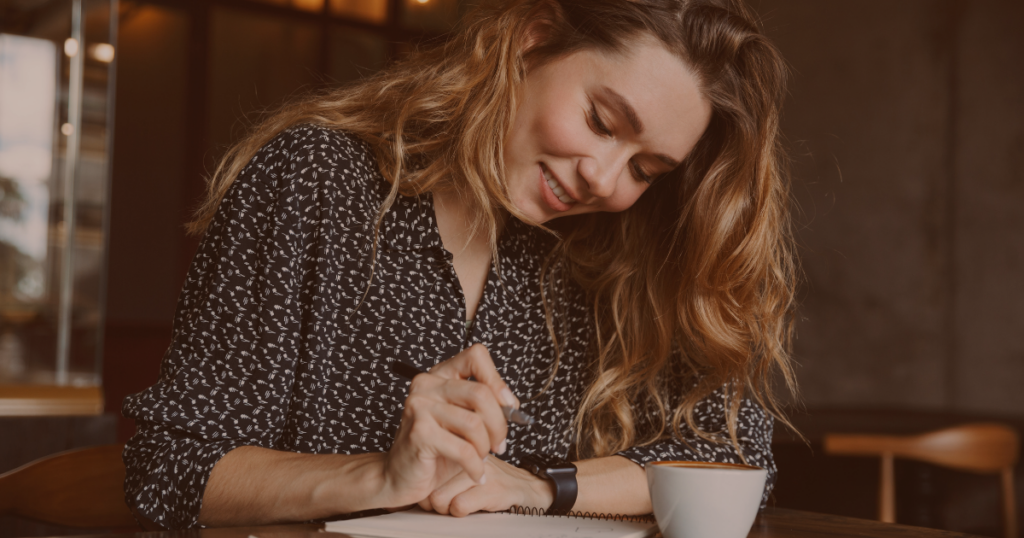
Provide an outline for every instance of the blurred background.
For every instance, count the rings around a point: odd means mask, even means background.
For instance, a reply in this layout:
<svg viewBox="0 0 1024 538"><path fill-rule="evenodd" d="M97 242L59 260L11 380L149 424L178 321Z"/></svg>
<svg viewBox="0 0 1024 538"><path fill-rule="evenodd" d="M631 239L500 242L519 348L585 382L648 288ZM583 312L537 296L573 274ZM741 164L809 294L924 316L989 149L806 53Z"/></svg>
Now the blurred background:
<svg viewBox="0 0 1024 538"><path fill-rule="evenodd" d="M793 161L796 228L804 271L795 350L803 400L791 413L807 443L780 427L774 444L781 473L773 502L778 506L870 518L876 515L878 460L823 455L820 439L828 432L915 433L969 421L995 420L1024 429L1024 152L1024 3L988 0L749 0L793 69L783 124ZM350 82L379 70L425 41L443 36L473 2L450 0L0 0L0 472L66 448L126 441L135 425L118 415L122 398L153 383L169 339L175 302L198 241L182 228L203 193L204 179L224 150L267 111L304 92ZM897 516L900 522L992 535L1000 534L998 479L898 461ZM0 536L24 536L33 531L24 523L0 517Z"/></svg>

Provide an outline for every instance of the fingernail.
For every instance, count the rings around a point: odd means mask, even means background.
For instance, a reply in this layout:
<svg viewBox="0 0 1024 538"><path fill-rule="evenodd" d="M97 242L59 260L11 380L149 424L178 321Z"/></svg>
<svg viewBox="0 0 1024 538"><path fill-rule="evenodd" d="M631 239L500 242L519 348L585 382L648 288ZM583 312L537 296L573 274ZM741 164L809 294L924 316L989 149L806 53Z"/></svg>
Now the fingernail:
<svg viewBox="0 0 1024 538"><path fill-rule="evenodd" d="M507 446L507 439L501 442L496 453L499 454L503 454L506 452Z"/></svg>
<svg viewBox="0 0 1024 538"><path fill-rule="evenodd" d="M486 482L487 477L485 473L480 479L478 483L480 485L484 485Z"/></svg>
<svg viewBox="0 0 1024 538"><path fill-rule="evenodd" d="M488 455L485 455L482 461L484 462L482 463L486 463L486 462L489 458L491 454L486 454Z"/></svg>
<svg viewBox="0 0 1024 538"><path fill-rule="evenodd" d="M508 387L504 387L500 392L500 397L504 405L511 407L515 407L516 402L514 396L511 391Z"/></svg>

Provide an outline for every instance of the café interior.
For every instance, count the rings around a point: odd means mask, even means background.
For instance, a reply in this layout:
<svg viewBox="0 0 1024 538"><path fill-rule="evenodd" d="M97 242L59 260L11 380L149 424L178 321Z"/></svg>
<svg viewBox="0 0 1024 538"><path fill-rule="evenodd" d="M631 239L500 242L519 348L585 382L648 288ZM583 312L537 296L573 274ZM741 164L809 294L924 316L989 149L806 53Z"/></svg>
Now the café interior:
<svg viewBox="0 0 1024 538"><path fill-rule="evenodd" d="M778 426L772 444L779 472L770 507L986 536L1020 536L1019 514L1024 513L1019 434L1024 431L1024 60L1024 3L968 0L747 0L790 65L790 81L782 120L792 179L794 226L801 268L793 350L800 395L786 406L796 431ZM176 301L199 240L183 228L204 193L206 178L226 149L271 111L297 96L361 80L418 48L442 41L476 0L0 0L0 474L0 538L140 532L138 527L47 518L12 500L30 491L14 474L60 452L113 445L114 454L134 433L134 423L120 414L123 398L154 384L169 340ZM50 491L51 511L72 511Z"/></svg>

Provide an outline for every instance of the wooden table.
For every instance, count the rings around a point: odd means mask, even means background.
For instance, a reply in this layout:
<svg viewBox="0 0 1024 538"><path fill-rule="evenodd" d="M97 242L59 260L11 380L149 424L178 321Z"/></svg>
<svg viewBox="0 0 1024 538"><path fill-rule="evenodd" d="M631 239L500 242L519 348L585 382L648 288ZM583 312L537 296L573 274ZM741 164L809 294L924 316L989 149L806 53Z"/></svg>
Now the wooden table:
<svg viewBox="0 0 1024 538"><path fill-rule="evenodd" d="M824 514L773 508L768 508L759 515L747 538L843 538L866 537L895 538L965 538L971 535L924 528L891 524ZM260 538L343 538L349 535L321 532L323 525L309 524L209 529L191 531L175 531L143 532L132 534L110 534L88 535L93 538L246 538L253 536Z"/></svg>

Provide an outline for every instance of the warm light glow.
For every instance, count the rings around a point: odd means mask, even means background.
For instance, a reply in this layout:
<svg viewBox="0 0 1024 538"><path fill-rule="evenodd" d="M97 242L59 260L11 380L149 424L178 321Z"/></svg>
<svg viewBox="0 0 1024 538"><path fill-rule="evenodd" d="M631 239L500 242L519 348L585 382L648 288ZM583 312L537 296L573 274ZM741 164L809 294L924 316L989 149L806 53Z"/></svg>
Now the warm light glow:
<svg viewBox="0 0 1024 538"><path fill-rule="evenodd" d="M66 136L71 136L74 132L74 127L72 124L68 123L64 123L61 127L61 132Z"/></svg>
<svg viewBox="0 0 1024 538"><path fill-rule="evenodd" d="M389 0L329 0L330 10L333 15L356 18L375 23L382 24L386 22L388 9Z"/></svg>
<svg viewBox="0 0 1024 538"><path fill-rule="evenodd" d="M73 38L67 38L64 43L64 52L68 57L72 57L76 56L79 50L79 45L78 41Z"/></svg>
<svg viewBox="0 0 1024 538"><path fill-rule="evenodd" d="M98 43L89 46L87 49L90 57L96 60L104 63L108 63L112 62L115 56L115 49L111 44L105 43Z"/></svg>
<svg viewBox="0 0 1024 538"><path fill-rule="evenodd" d="M416 0L417 2L421 4L425 4L429 2L429 0Z"/></svg>
<svg viewBox="0 0 1024 538"><path fill-rule="evenodd" d="M292 6L298 9L311 12L319 12L323 10L324 0L291 0Z"/></svg>

